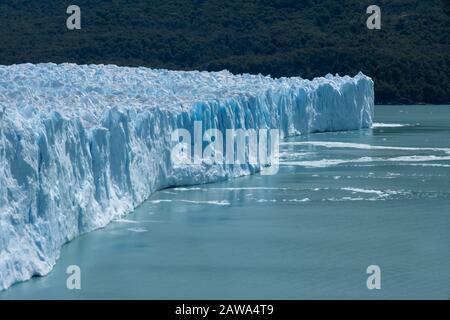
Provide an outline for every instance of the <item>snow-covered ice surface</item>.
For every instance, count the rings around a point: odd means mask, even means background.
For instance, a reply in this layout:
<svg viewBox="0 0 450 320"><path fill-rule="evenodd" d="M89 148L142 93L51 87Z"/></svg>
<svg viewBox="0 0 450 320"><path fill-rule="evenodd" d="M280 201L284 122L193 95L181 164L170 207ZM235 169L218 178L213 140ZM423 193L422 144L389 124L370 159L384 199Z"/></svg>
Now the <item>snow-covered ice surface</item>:
<svg viewBox="0 0 450 320"><path fill-rule="evenodd" d="M58 258L61 246L80 234L99 228L131 211L157 190L172 186L182 186L216 181L257 172L260 168L249 165L234 166L216 165L212 166L200 165L174 168L170 162L171 131L180 128L192 129L194 121L202 121L204 129L217 128L222 130L236 128L250 129L280 128L283 137L312 132L357 129L371 127L373 115L373 81L361 73L352 78L328 75L311 81L295 78L274 79L259 75L233 75L228 72L186 72L98 65L80 66L73 64L23 64L10 66L0 66L0 290L36 275L45 275L50 271Z"/></svg>

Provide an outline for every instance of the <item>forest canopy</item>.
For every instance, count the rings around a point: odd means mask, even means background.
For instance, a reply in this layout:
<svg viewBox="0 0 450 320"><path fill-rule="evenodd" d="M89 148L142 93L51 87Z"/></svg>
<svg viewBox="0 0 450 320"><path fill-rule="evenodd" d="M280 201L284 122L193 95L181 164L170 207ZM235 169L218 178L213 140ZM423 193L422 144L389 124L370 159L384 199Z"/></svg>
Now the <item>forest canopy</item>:
<svg viewBox="0 0 450 320"><path fill-rule="evenodd" d="M310 78L327 74L354 75L361 71L375 79L376 103L450 103L450 1L434 0L421 1L407 0L378 1L334 0L121 0L75 1L81 9L81 30L68 30L66 26L68 1L20 0L7 0L0 3L0 64L51 62L60 63L65 62L107 64L189 70L195 69L213 71L227 69L234 73L260 73L274 77L295 76ZM381 30L369 30L366 25L366 7L376 3L381 9Z"/></svg>

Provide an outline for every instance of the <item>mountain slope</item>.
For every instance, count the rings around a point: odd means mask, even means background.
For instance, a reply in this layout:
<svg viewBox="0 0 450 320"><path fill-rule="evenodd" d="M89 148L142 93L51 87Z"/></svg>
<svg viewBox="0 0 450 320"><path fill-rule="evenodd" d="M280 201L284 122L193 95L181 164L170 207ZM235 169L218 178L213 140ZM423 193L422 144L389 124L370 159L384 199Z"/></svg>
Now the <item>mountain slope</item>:
<svg viewBox="0 0 450 320"><path fill-rule="evenodd" d="M373 1L335 0L169 0L122 0L76 1L82 11L82 30L72 31L65 29L67 1L43 1L7 0L0 3L0 64L31 62L43 62L110 63L119 65L191 70L196 69L213 71L228 69L234 73L260 73L275 76L300 76L308 79L329 73L353 75L360 71L371 76L375 82L376 103L450 103L450 17L450 1L382 0L376 1L382 12L382 30L368 30L366 26L366 9Z"/></svg>

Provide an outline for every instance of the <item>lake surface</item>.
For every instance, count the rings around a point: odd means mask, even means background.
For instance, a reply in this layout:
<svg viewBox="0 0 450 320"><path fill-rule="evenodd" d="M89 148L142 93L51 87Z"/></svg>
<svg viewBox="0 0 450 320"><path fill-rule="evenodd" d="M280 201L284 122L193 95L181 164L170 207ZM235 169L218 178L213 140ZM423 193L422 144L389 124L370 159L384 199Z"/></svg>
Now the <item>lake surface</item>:
<svg viewBox="0 0 450 320"><path fill-rule="evenodd" d="M80 298L143 299L415 299L423 298L450 299L450 106L376 106L375 128L361 131L313 134L289 139L281 147L282 165L278 174L273 176L256 175L219 183L160 191L129 215L101 230L81 236L64 247L57 265L49 275L16 285L0 294L0 299L76 299ZM82 290L66 289L66 268L70 265L80 265ZM381 290L368 290L366 268L377 264L381 269Z"/></svg>

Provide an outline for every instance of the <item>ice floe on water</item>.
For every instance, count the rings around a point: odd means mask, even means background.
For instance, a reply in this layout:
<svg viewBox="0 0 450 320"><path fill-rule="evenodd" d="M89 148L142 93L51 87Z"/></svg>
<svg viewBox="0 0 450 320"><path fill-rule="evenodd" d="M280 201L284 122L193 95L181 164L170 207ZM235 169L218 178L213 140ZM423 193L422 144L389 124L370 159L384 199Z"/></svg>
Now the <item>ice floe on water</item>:
<svg viewBox="0 0 450 320"><path fill-rule="evenodd" d="M414 163L412 164L398 164L401 165L418 166L425 167L436 167L449 168L450 166L450 164L431 164L427 163L423 164L424 163L416 164L418 163Z"/></svg>
<svg viewBox="0 0 450 320"><path fill-rule="evenodd" d="M384 198L395 195L404 194L409 193L404 191L388 190L380 190L368 189L349 187L343 187L345 188L341 188L341 190L352 192L354 194L362 193L363 194L374 194L378 196L380 198Z"/></svg>
<svg viewBox="0 0 450 320"><path fill-rule="evenodd" d="M353 159L326 159L303 161L291 161L281 162L281 166L300 166L308 168L322 168L341 165L346 164L350 165L354 164L367 163L397 162L420 162L443 161L450 161L450 156L443 157L435 156L402 156L400 157L385 158L383 157L364 157ZM434 164L434 166L447 166L442 164ZM411 165L420 165L416 163L414 164L408 164Z"/></svg>
<svg viewBox="0 0 450 320"><path fill-rule="evenodd" d="M422 147L415 147L393 146L386 146L374 145L358 143L345 142L325 141L298 141L294 142L281 142L281 146L287 146L291 145L296 146L312 146L328 148L346 148L351 149L374 150L386 150L409 151L422 151L443 152L450 153L450 148L444 148Z"/></svg>
<svg viewBox="0 0 450 320"><path fill-rule="evenodd" d="M214 187L206 187L202 188L198 187L195 187L191 188L174 188L170 190L181 191L238 191L259 190L286 190L289 188L271 187L226 187L222 188Z"/></svg>
<svg viewBox="0 0 450 320"><path fill-rule="evenodd" d="M188 203L195 204L207 204L212 205L227 206L231 204L229 201L223 200L210 200L206 201L194 200L176 200L176 201Z"/></svg>
<svg viewBox="0 0 450 320"><path fill-rule="evenodd" d="M135 224L139 223L138 221L126 219L116 219L112 221L115 221L113 222L122 223L126 223Z"/></svg>
<svg viewBox="0 0 450 320"><path fill-rule="evenodd" d="M450 148L426 147L390 146L373 145L360 143L329 141L292 141L290 142L283 142L282 145L297 148L308 148L312 147L319 148L323 148L333 150L345 149L382 151L387 151L391 152L392 156L370 156L341 158L325 157L327 153L319 151L306 157L295 157L296 154L303 154L297 150L292 152L292 156L281 157L280 162L282 166L301 166L309 168L322 168L343 165L355 165L353 166L363 165L367 166L374 165L378 165L383 162L414 163L410 165L418 165L422 162L450 161ZM447 166L448 164L431 164L431 166ZM394 154L393 151L401 152L401 154Z"/></svg>
<svg viewBox="0 0 450 320"><path fill-rule="evenodd" d="M136 233L142 233L147 232L149 231L145 228L129 228L126 230Z"/></svg>
<svg viewBox="0 0 450 320"><path fill-rule="evenodd" d="M387 123L373 123L372 128L391 128L406 127L411 125L409 124L405 124Z"/></svg>

